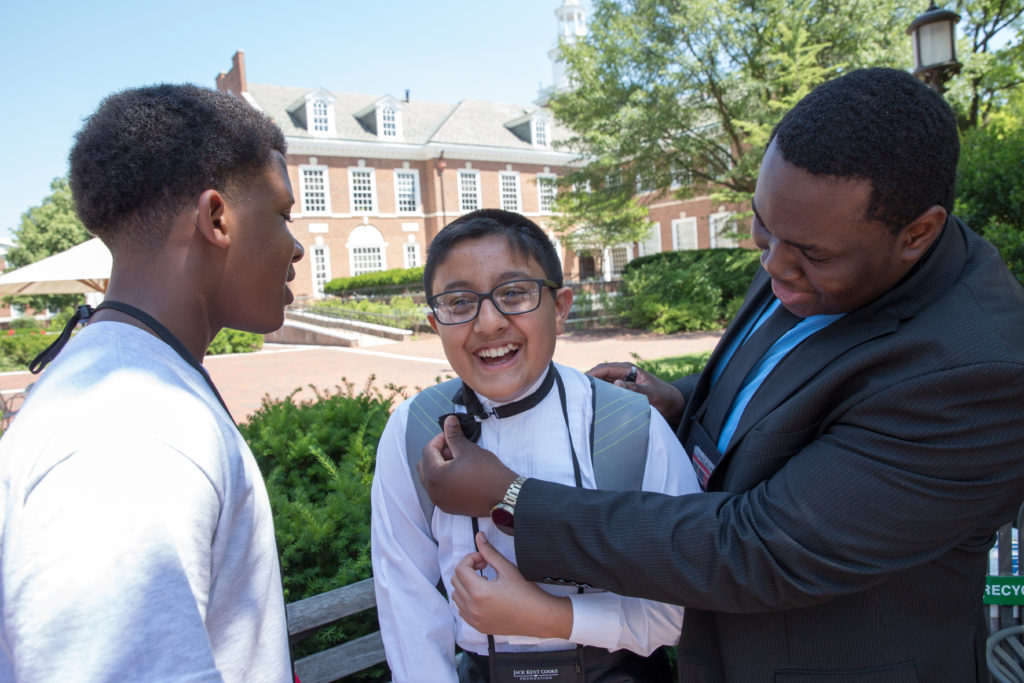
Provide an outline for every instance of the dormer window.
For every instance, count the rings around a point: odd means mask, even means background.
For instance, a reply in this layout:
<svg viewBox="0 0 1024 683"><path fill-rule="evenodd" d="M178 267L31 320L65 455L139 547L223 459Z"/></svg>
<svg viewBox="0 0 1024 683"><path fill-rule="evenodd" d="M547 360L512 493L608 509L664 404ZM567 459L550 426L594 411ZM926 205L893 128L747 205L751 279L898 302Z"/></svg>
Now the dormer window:
<svg viewBox="0 0 1024 683"><path fill-rule="evenodd" d="M546 119L540 116L534 118L533 125L533 144L540 146L548 146L547 124Z"/></svg>
<svg viewBox="0 0 1024 683"><path fill-rule="evenodd" d="M549 113L543 109L538 109L531 112L527 112L503 125L522 141L536 147L550 147L551 141L551 122Z"/></svg>
<svg viewBox="0 0 1024 683"><path fill-rule="evenodd" d="M391 104L386 104L379 109L380 124L379 129L380 133L380 137L393 138L397 138L397 116L395 108Z"/></svg>
<svg viewBox="0 0 1024 683"><path fill-rule="evenodd" d="M313 112L312 118L311 132L315 135L324 135L328 133L330 127L329 106L327 102L321 99L313 100L312 106Z"/></svg>
<svg viewBox="0 0 1024 683"><path fill-rule="evenodd" d="M305 129L311 137L336 137L335 110L335 98L328 92L321 87L305 94L286 108L296 126Z"/></svg>

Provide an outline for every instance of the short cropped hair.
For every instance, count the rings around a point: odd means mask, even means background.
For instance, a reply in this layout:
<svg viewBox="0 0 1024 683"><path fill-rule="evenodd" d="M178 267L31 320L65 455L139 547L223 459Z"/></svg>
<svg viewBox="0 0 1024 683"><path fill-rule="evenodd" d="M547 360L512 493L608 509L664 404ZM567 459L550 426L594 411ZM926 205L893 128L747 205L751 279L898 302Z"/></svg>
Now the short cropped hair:
<svg viewBox="0 0 1024 683"><path fill-rule="evenodd" d="M873 187L864 218L883 222L895 233L932 206L937 204L952 213L959 140L955 114L941 96L906 71L884 68L869 68L855 71L820 85L793 107L775 127L771 138L786 161L816 176L867 179Z"/></svg>
<svg viewBox="0 0 1024 683"><path fill-rule="evenodd" d="M432 287L434 274L456 245L463 241L497 235L506 238L511 249L519 255L536 260L544 272L546 278L556 283L558 288L563 287L563 272L553 243L537 224L518 213L496 209L480 209L464 215L449 224L435 236L429 247L423 277L425 293L428 297L433 295Z"/></svg>
<svg viewBox="0 0 1024 683"><path fill-rule="evenodd" d="M80 218L87 229L111 245L155 251L165 242L172 218L208 188L229 194L236 183L265 169L274 150L284 154L287 147L281 130L267 117L237 97L197 86L163 84L118 92L107 97L79 131L70 154L70 184Z"/></svg>

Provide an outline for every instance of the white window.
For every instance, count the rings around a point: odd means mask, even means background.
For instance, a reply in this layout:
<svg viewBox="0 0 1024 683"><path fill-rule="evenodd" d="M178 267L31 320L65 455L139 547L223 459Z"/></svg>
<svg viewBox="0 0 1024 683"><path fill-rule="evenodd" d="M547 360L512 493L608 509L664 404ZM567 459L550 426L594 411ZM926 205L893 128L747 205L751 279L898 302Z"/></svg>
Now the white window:
<svg viewBox="0 0 1024 683"><path fill-rule="evenodd" d="M312 130L314 134L326 134L330 128L330 118L329 120L330 109L328 103L321 99L313 100L312 107Z"/></svg>
<svg viewBox="0 0 1024 683"><path fill-rule="evenodd" d="M394 107L390 105L384 105L380 111L380 123L381 121L380 133L381 137L393 138L397 137L397 120L396 111Z"/></svg>
<svg viewBox="0 0 1024 683"><path fill-rule="evenodd" d="M518 172L501 172L499 175L500 197L501 209L509 211L521 211L521 202L519 176Z"/></svg>
<svg viewBox="0 0 1024 683"><path fill-rule="evenodd" d="M645 240L639 243L639 255L644 256L661 252L661 235L660 224L656 223L652 223L647 236Z"/></svg>
<svg viewBox="0 0 1024 683"><path fill-rule="evenodd" d="M606 248L604 254L604 276L606 280L610 280L619 277L626 264L632 259L632 251L630 247L626 246L618 246L616 247Z"/></svg>
<svg viewBox="0 0 1024 683"><path fill-rule="evenodd" d="M349 168L349 181L351 212L355 214L369 214L376 213L376 186L374 168Z"/></svg>
<svg viewBox="0 0 1024 683"><path fill-rule="evenodd" d="M687 217L673 220L671 223L672 232L673 250L692 250L697 249L697 221L696 217Z"/></svg>
<svg viewBox="0 0 1024 683"><path fill-rule="evenodd" d="M712 248L721 247L738 247L738 239L736 235L738 227L737 222L733 217L731 213L725 212L722 212L709 215L710 235L710 243Z"/></svg>
<svg viewBox="0 0 1024 683"><path fill-rule="evenodd" d="M419 242L409 242L404 245L404 268L411 268L421 266L420 247Z"/></svg>
<svg viewBox="0 0 1024 683"><path fill-rule="evenodd" d="M395 169L394 176L397 213L417 213L420 209L420 197L418 177L418 170L399 170Z"/></svg>
<svg viewBox="0 0 1024 683"><path fill-rule="evenodd" d="M548 146L547 123L546 118L540 117L536 117L534 120L534 132L533 141L536 146Z"/></svg>
<svg viewBox="0 0 1024 683"><path fill-rule="evenodd" d="M350 256L350 269L351 275L357 275L365 273L385 270L387 266L385 252L387 245L378 229L371 225L361 225L354 229L347 244Z"/></svg>
<svg viewBox="0 0 1024 683"><path fill-rule="evenodd" d="M331 272L329 251L329 247L325 245L315 245L311 247L311 261L314 297L321 298L324 296L324 286L331 278Z"/></svg>
<svg viewBox="0 0 1024 683"><path fill-rule="evenodd" d="M482 205L480 183L480 173L476 170L458 170L459 197L459 210L463 213L479 209Z"/></svg>
<svg viewBox="0 0 1024 683"><path fill-rule="evenodd" d="M556 192L555 182L556 176L552 174L538 174L537 179L539 211L543 213L549 213L553 211Z"/></svg>
<svg viewBox="0 0 1024 683"><path fill-rule="evenodd" d="M302 204L302 213L307 214L319 214L330 213L330 205L328 173L328 168L324 166L303 165L299 167Z"/></svg>

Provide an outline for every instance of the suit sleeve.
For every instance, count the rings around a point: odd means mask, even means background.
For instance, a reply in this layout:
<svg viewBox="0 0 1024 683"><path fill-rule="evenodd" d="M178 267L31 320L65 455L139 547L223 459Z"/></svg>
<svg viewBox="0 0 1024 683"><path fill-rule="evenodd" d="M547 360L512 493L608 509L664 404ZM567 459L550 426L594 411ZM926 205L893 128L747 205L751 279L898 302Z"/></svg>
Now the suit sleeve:
<svg viewBox="0 0 1024 683"><path fill-rule="evenodd" d="M784 459L784 465L765 468L773 474L748 490L674 496L645 492L620 493L573 489L531 479L523 486L516 508L516 552L521 573L532 580L573 579L620 593L717 611L758 612L818 603L880 583L893 573L931 561L982 530L995 528L1024 497L1019 458L1024 450L1024 420L1020 419L1024 370L1017 363L979 363L910 378L865 395L845 406L818 438L789 453L768 448L760 453L738 451L731 457Z"/></svg>
<svg viewBox="0 0 1024 683"><path fill-rule="evenodd" d="M646 656L662 645L673 645L678 642L683 618L683 607L641 598L628 597L608 592L586 592L569 596L573 604L573 628L570 640L575 643L606 648L613 651L624 648ZM677 439L663 418L652 407L647 456L642 489L674 495L697 492L699 488L695 474Z"/></svg>
<svg viewBox="0 0 1024 683"><path fill-rule="evenodd" d="M430 671L433 681L455 683L455 623L447 600L436 588L440 575L437 546L419 503L405 452L404 441L408 405L406 401L390 418L378 445L376 469L371 491L371 551L378 616L388 662L395 683L420 680L423 672Z"/></svg>

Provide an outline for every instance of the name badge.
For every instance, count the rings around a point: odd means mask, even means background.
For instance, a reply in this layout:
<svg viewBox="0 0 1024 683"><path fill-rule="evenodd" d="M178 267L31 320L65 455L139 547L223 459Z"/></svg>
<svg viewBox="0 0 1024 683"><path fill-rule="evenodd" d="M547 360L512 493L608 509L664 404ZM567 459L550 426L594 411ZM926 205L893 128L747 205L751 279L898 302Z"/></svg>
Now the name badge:
<svg viewBox="0 0 1024 683"><path fill-rule="evenodd" d="M707 490L707 485L717 465L721 462L722 456L714 442L710 438L698 419L694 417L691 422L690 429L684 447L690 458L702 490Z"/></svg>

